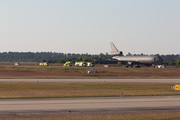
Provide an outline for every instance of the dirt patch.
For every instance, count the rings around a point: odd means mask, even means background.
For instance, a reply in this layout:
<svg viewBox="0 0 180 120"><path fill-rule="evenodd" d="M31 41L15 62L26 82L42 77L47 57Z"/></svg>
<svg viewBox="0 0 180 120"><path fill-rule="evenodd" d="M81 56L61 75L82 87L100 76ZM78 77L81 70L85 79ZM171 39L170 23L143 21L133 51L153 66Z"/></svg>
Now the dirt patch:
<svg viewBox="0 0 180 120"><path fill-rule="evenodd" d="M25 78L25 77L30 78L39 78L43 77L41 78L52 77L66 77L71 76L69 77L77 76L81 76L81 73L78 71L69 71L71 72L67 71L69 72L65 71L55 71L39 70L0 70L0 77L3 78L3 77L6 78L6 77L9 78L22 78L20 77Z"/></svg>
<svg viewBox="0 0 180 120"><path fill-rule="evenodd" d="M29 63L31 64L29 67L26 63L27 66L23 65L19 66L9 65L0 65L0 78L180 78L180 68L171 68L161 69L144 67L140 68L132 68L114 67L104 68L103 65L99 65L94 67L92 67L100 70L100 72L98 73L92 73L88 74L87 71L93 68L85 67L74 67L76 66L68 67L56 66L55 64L51 66L39 66L33 65L35 63Z"/></svg>

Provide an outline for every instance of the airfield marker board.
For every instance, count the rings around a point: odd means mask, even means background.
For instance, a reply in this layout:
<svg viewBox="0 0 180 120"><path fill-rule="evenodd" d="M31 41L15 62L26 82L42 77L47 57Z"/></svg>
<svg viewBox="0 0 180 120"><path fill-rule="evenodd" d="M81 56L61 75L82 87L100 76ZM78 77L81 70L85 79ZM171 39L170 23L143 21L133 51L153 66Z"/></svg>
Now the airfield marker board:
<svg viewBox="0 0 180 120"><path fill-rule="evenodd" d="M170 87L172 88L170 89L176 90L180 90L180 85L175 85Z"/></svg>

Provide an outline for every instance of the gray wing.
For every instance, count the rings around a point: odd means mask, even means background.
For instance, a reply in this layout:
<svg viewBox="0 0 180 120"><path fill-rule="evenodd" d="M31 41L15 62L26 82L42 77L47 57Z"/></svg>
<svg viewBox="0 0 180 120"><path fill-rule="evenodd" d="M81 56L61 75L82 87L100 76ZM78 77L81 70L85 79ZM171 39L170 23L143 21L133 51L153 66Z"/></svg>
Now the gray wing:
<svg viewBox="0 0 180 120"><path fill-rule="evenodd" d="M138 61L129 61L117 60L95 60L98 62L115 62L128 63L126 62L138 63Z"/></svg>

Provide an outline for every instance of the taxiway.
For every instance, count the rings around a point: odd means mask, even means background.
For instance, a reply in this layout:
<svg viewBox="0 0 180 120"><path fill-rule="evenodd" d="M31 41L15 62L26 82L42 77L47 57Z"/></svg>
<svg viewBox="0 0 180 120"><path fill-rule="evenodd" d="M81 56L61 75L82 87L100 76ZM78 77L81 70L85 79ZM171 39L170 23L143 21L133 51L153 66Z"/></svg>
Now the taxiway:
<svg viewBox="0 0 180 120"><path fill-rule="evenodd" d="M180 79L0 79L0 82L44 82L49 83L47 82L52 83L100 83L104 82L111 83L176 83L174 84L180 83Z"/></svg>

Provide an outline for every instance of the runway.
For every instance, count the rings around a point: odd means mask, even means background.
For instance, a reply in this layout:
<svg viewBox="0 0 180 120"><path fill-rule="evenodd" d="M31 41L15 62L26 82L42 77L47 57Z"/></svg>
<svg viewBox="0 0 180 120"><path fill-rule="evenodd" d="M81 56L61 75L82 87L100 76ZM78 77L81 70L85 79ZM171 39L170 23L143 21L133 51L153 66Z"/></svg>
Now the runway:
<svg viewBox="0 0 180 120"><path fill-rule="evenodd" d="M141 110L180 110L180 97L179 95L177 96L144 96L124 97L98 97L78 98L58 98L46 99L48 98L42 99L1 99L0 102L0 114L17 114L22 113L20 114L27 113L31 114L33 113L40 114L44 112L52 113L56 112L61 113L65 112L67 113L70 111L75 112L106 111L120 111Z"/></svg>
<svg viewBox="0 0 180 120"><path fill-rule="evenodd" d="M39 82L54 83L100 83L104 82L111 83L173 83L177 84L178 82L180 85L180 79L0 79L0 82Z"/></svg>

